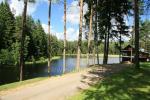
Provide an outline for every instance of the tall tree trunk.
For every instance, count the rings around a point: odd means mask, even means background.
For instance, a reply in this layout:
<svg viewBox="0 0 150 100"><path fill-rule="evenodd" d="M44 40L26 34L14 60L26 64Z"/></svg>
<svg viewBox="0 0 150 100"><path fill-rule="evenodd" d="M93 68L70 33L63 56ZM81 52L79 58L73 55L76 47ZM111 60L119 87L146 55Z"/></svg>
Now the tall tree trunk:
<svg viewBox="0 0 150 100"><path fill-rule="evenodd" d="M106 35L105 33L105 38L104 51L104 55L103 64L107 64L108 60L109 46L109 40L110 30L110 26L108 26L107 31Z"/></svg>
<svg viewBox="0 0 150 100"><path fill-rule="evenodd" d="M48 74L50 77L50 72L51 58L51 49L50 51L51 47L50 42L51 42L50 29L51 20L50 22L51 18L51 0L49 0L49 4L48 15Z"/></svg>
<svg viewBox="0 0 150 100"><path fill-rule="evenodd" d="M90 21L90 23L89 28L90 28L88 36L88 46L87 59L87 63L89 67L89 56L90 52L91 40L92 34L92 30L93 16L93 3L92 1L91 8Z"/></svg>
<svg viewBox="0 0 150 100"><path fill-rule="evenodd" d="M63 59L63 73L65 73L66 63L66 0L64 0L64 46Z"/></svg>
<svg viewBox="0 0 150 100"><path fill-rule="evenodd" d="M104 49L103 60L103 64L106 64L106 55L107 43L107 33L105 33L104 36Z"/></svg>
<svg viewBox="0 0 150 100"><path fill-rule="evenodd" d="M95 58L96 60L95 53L95 47L94 45L93 52L93 64L95 67Z"/></svg>
<svg viewBox="0 0 150 100"><path fill-rule="evenodd" d="M20 81L24 80L23 79L23 75L24 61L24 47L25 35L26 21L27 7L28 0L24 0L24 6L22 18L22 25L21 38L21 46L20 50L21 48L20 53Z"/></svg>
<svg viewBox="0 0 150 100"><path fill-rule="evenodd" d="M97 57L97 64L99 64L99 60L98 47L98 36L97 25L98 27L97 15L98 11L96 10L95 15L95 44ZM98 4L97 0L96 1L96 7L97 9L97 4L98 6L97 2Z"/></svg>
<svg viewBox="0 0 150 100"><path fill-rule="evenodd" d="M96 46L97 60L97 64L99 65L100 64L99 61L99 57L98 46L98 42Z"/></svg>
<svg viewBox="0 0 150 100"><path fill-rule="evenodd" d="M121 34L122 36L122 28L121 26L120 36L119 43L120 45L119 50L120 48L119 52L120 50L119 58L120 64L121 62L121 53L122 45L121 44L122 38Z"/></svg>
<svg viewBox="0 0 150 100"><path fill-rule="evenodd" d="M135 27L135 66L137 69L140 68L139 59L139 7L138 0L134 0L134 19L135 23L134 21Z"/></svg>
<svg viewBox="0 0 150 100"><path fill-rule="evenodd" d="M80 61L81 49L82 35L82 28L83 14L83 0L80 0L80 19L79 32L78 42L77 49L77 60L76 69L79 70L80 65Z"/></svg>
<svg viewBox="0 0 150 100"><path fill-rule="evenodd" d="M134 44L134 32L135 34L134 30L135 32L135 27L133 27L133 31L131 32L132 34L131 35L132 37L131 38L132 40L131 43L132 48ZM133 62L133 50L131 48L131 53L130 62Z"/></svg>
<svg viewBox="0 0 150 100"><path fill-rule="evenodd" d="M108 29L107 40L107 44L106 48L107 46L106 51L106 65L108 63L108 59L109 49L109 41L110 29L110 25Z"/></svg>

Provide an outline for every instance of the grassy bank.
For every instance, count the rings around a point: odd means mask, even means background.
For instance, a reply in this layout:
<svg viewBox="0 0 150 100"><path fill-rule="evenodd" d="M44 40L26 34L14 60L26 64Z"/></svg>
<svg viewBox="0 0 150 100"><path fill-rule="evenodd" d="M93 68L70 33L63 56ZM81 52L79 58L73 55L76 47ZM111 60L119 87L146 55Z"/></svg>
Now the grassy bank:
<svg viewBox="0 0 150 100"><path fill-rule="evenodd" d="M46 79L49 77L41 77L37 78L26 80L20 82L16 82L4 85L1 85L0 88L0 92L3 91L4 91L15 88L29 84L39 82L37 81L41 81Z"/></svg>
<svg viewBox="0 0 150 100"><path fill-rule="evenodd" d="M30 61L26 62L24 63L26 64L34 64L35 63L36 64L47 63L48 59L43 58L41 59L36 61L28 62ZM54 56L53 58L52 56L52 61L55 60L60 59L62 57L60 56Z"/></svg>
<svg viewBox="0 0 150 100"><path fill-rule="evenodd" d="M150 100L150 76L149 78L150 72L150 63L142 63L141 65L141 69L139 70L135 70L135 68L128 68L116 74L114 74L108 77L102 81L100 81L96 84L95 85L90 87L89 89L82 91L74 96L68 99L71 100Z"/></svg>

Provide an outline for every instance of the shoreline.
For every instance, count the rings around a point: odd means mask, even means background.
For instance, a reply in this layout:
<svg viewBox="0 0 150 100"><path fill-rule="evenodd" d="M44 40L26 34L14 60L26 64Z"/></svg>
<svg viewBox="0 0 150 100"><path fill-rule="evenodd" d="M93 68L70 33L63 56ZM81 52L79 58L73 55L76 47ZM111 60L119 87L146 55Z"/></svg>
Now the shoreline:
<svg viewBox="0 0 150 100"><path fill-rule="evenodd" d="M108 55L108 57L119 57L119 55L115 55L112 54ZM66 56L76 56L76 54L66 54ZM81 54L81 57L86 57L88 55L86 54ZM99 54L99 57L103 57L103 54ZM93 56L93 54L90 54L90 56ZM59 55L62 56L64 55ZM95 55L96 57L96 54Z"/></svg>
<svg viewBox="0 0 150 100"><path fill-rule="evenodd" d="M35 85L43 81L56 78L60 77L60 78L65 76L77 73L83 72L90 69L89 67L85 68L81 68L80 70L74 70L68 73L67 73L60 75L52 76L48 77L50 76L43 77L39 77L25 80L21 81L19 81L11 83L0 85L0 95L3 94L7 93L9 91L17 90L24 87Z"/></svg>

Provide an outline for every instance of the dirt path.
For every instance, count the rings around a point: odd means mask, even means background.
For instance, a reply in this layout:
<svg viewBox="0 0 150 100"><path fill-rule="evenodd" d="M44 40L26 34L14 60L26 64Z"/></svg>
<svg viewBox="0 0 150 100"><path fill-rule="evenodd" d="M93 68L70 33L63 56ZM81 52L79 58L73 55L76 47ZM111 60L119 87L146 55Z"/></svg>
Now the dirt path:
<svg viewBox="0 0 150 100"><path fill-rule="evenodd" d="M4 93L0 93L0 100L64 100L69 96L73 95L74 94L81 89L85 89L89 87L89 85L94 83L98 80L102 79L105 75L121 70L121 69L125 67L121 65L114 66L110 65L105 68L102 69L102 67L89 68L85 70L79 72L67 74L62 76L56 77L51 78L40 82L38 84L30 85L26 87L15 90L15 89Z"/></svg>

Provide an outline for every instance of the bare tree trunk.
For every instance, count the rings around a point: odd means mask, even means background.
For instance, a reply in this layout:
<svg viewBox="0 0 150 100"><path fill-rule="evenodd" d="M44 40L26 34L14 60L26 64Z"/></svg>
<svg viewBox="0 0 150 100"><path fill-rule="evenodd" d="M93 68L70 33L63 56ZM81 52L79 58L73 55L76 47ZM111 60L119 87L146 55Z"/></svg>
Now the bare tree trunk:
<svg viewBox="0 0 150 100"><path fill-rule="evenodd" d="M104 38L104 51L103 60L103 64L106 64L106 55L107 43L107 33L105 33Z"/></svg>
<svg viewBox="0 0 150 100"><path fill-rule="evenodd" d="M108 63L108 59L109 49L109 39L110 31L110 27L108 29L107 40L107 44L106 48L107 46L106 51L106 65Z"/></svg>
<svg viewBox="0 0 150 100"><path fill-rule="evenodd" d="M90 28L88 36L88 46L87 59L87 63L89 67L89 56L90 52L91 40L92 34L92 30L93 16L93 4L91 4L91 8L90 21L90 25L89 26Z"/></svg>
<svg viewBox="0 0 150 100"><path fill-rule="evenodd" d="M93 64L95 67L95 58L96 60L95 53L95 47L94 45L93 52Z"/></svg>
<svg viewBox="0 0 150 100"><path fill-rule="evenodd" d="M134 22L135 26L135 66L138 70L140 68L139 59L139 7L138 0L134 0L134 11L135 15L134 13L134 18L135 24Z"/></svg>
<svg viewBox="0 0 150 100"><path fill-rule="evenodd" d="M131 32L132 34L131 40L132 39L131 43L132 45L131 44L132 48L134 44L134 33L135 27L133 27L133 31ZM131 48L131 53L130 62L133 62L133 50Z"/></svg>
<svg viewBox="0 0 150 100"><path fill-rule="evenodd" d="M49 0L49 4L48 15L48 74L50 77L50 72L51 58L51 49L50 51L51 47L50 43L51 41L50 30L50 26L51 22L50 24L51 16L51 0Z"/></svg>
<svg viewBox="0 0 150 100"><path fill-rule="evenodd" d="M22 25L21 38L21 46L20 50L21 48L20 53L20 81L24 80L23 79L23 75L24 61L24 47L25 35L26 21L27 7L28 0L24 0L24 6L22 18Z"/></svg>
<svg viewBox="0 0 150 100"><path fill-rule="evenodd" d="M81 49L82 35L82 28L83 14L83 0L80 0L80 19L79 32L78 42L77 49L77 60L76 69L79 70L80 66L80 61Z"/></svg>
<svg viewBox="0 0 150 100"><path fill-rule="evenodd" d="M108 60L109 46L109 37L110 33L109 30L110 32L110 27L108 27L107 32L105 35L105 39L104 50L104 55L103 64L107 64Z"/></svg>
<svg viewBox="0 0 150 100"><path fill-rule="evenodd" d="M98 45L97 43L96 47L97 59L97 64L99 65L100 64L99 61L99 54L98 49Z"/></svg>
<svg viewBox="0 0 150 100"><path fill-rule="evenodd" d="M96 46L95 44L96 49L97 59L97 64L99 64L99 60L98 47L98 38L97 25L98 27L97 15L98 11L96 9L95 15L95 42ZM96 7L97 9L97 7L98 3L97 5L98 1L96 0Z"/></svg>
<svg viewBox="0 0 150 100"><path fill-rule="evenodd" d="M64 46L63 59L63 73L65 73L66 63L66 0L64 0Z"/></svg>
<svg viewBox="0 0 150 100"><path fill-rule="evenodd" d="M121 31L120 31L120 39L119 39L120 47L119 47L120 50L119 51L120 51L120 54L119 54L119 60L121 64L121 49L122 49L122 45L121 46L122 36L121 35L122 35L122 29L121 29ZM121 27L122 28L122 27Z"/></svg>

